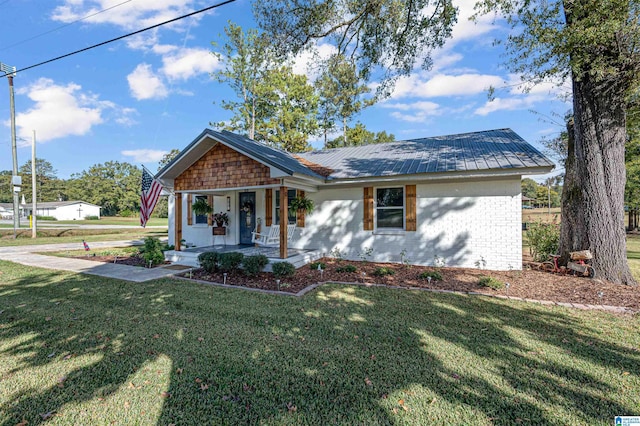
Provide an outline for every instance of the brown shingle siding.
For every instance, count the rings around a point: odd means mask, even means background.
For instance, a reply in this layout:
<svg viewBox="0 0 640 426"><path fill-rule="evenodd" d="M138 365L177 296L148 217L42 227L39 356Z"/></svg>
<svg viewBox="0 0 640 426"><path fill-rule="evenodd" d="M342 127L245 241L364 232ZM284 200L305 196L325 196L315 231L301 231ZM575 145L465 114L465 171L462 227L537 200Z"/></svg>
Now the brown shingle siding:
<svg viewBox="0 0 640 426"><path fill-rule="evenodd" d="M222 144L216 144L215 146L175 179L175 187L177 191L200 190L278 184L280 179L271 178L269 167L247 157Z"/></svg>

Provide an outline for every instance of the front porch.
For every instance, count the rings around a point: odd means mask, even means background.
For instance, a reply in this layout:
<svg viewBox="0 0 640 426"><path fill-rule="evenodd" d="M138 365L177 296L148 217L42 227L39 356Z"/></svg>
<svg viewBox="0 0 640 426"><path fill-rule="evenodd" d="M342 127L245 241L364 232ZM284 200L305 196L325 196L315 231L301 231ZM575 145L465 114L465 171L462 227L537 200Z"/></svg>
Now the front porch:
<svg viewBox="0 0 640 426"><path fill-rule="evenodd" d="M322 257L323 253L318 250L287 249L287 259L281 259L280 247L259 247L251 245L214 245L210 246L205 246L188 248L179 251L173 250L165 252L165 259L175 264L186 265L199 268L198 255L205 252L216 252L220 253L233 252L240 252L247 256L262 254L266 256L269 260L269 264L265 267L265 272L271 272L271 264L279 262L286 261L292 264L297 269Z"/></svg>

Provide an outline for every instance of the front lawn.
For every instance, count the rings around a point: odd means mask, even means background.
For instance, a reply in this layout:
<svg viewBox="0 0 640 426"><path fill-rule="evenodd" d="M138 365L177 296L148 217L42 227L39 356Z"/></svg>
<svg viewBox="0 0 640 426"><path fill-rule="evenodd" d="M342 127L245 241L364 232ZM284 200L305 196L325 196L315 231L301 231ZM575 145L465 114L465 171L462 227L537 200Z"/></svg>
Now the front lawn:
<svg viewBox="0 0 640 426"><path fill-rule="evenodd" d="M167 230L148 228L144 228L132 229L128 228L90 229L66 228L39 228L37 232L39 236L35 239L31 238L31 230L20 230L15 240L12 231L0 230L0 247L5 246L13 246L36 245L77 242L79 248L82 248L82 241L86 240L91 247L91 242L102 241L111 241L134 240L143 239L150 236L160 238L167 238Z"/></svg>
<svg viewBox="0 0 640 426"><path fill-rule="evenodd" d="M51 424L442 424L506 425L523 424L612 424L615 415L640 414L640 318L475 297L378 288L326 285L301 298L267 295L169 279L141 284L28 267L0 261L0 424L37 424L46 419Z"/></svg>

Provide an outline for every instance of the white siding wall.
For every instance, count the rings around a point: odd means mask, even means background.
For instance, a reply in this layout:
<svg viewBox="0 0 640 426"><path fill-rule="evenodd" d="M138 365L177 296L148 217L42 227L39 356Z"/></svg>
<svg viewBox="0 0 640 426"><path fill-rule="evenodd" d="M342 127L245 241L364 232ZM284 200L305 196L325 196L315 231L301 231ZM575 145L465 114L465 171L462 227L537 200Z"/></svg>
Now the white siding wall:
<svg viewBox="0 0 640 426"><path fill-rule="evenodd" d="M306 193L316 204L315 212L307 216L305 229L299 230L290 247L322 249L326 254L338 247L348 258L359 259L359 254L367 248L374 248L370 260L381 261L401 261L400 252L406 249L406 257L414 264L433 265L436 257L443 259L447 266L474 267L482 264L484 268L498 270L521 269L522 264L521 247L522 243L521 224L520 177L510 179L417 184L417 232L381 232L363 230L363 187L332 189L325 189L315 193Z"/></svg>
<svg viewBox="0 0 640 426"><path fill-rule="evenodd" d="M213 237L211 227L206 224L195 224L195 216L191 226L187 225L187 194L182 195L182 237L187 243L194 244L198 247L216 245L222 245L224 240L228 245L237 244L239 240L238 229L238 192L229 192L223 195L213 197L213 213L226 212L229 216L229 224L227 227L227 234L225 240L220 236ZM262 225L264 228L264 190L256 190L256 213L257 217L262 218ZM173 210L174 207L169 207L169 244L174 244L175 234L173 225L174 221ZM227 197L231 197L231 211L227 211ZM201 194L194 194L193 199L195 202L195 196Z"/></svg>
<svg viewBox="0 0 640 426"><path fill-rule="evenodd" d="M88 205L84 203L73 204L59 207L55 209L43 209L37 208L36 210L38 215L54 216L59 220L82 220L87 216L96 216L100 217L100 208L96 206ZM81 208L80 212L77 210Z"/></svg>

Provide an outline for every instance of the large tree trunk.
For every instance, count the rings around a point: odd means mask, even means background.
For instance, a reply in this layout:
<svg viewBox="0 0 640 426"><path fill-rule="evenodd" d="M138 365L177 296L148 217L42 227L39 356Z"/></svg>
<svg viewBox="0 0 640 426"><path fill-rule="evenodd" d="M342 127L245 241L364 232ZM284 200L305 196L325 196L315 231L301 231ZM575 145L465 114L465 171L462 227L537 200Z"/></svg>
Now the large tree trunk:
<svg viewBox="0 0 640 426"><path fill-rule="evenodd" d="M561 263L566 264L569 258L569 252L580 250L589 246L589 242L584 232L576 232L577 229L585 229L584 204L582 193L583 188L577 166L575 152L574 122L572 117L567 123L567 130L568 138L567 145L568 149L565 161L565 172L561 203L560 245L558 254L561 256Z"/></svg>
<svg viewBox="0 0 640 426"><path fill-rule="evenodd" d="M624 193L626 178L624 157L626 134L626 119L624 92L615 81L600 80L596 82L592 76L586 73L573 81L574 129L574 157L567 160L570 187L564 189L568 194L563 196L563 210L567 210L567 224L563 223L560 246L562 255L570 251L589 249L593 255L593 264L599 278L616 283L627 284L636 284L629 269L626 256L626 237L624 219Z"/></svg>

